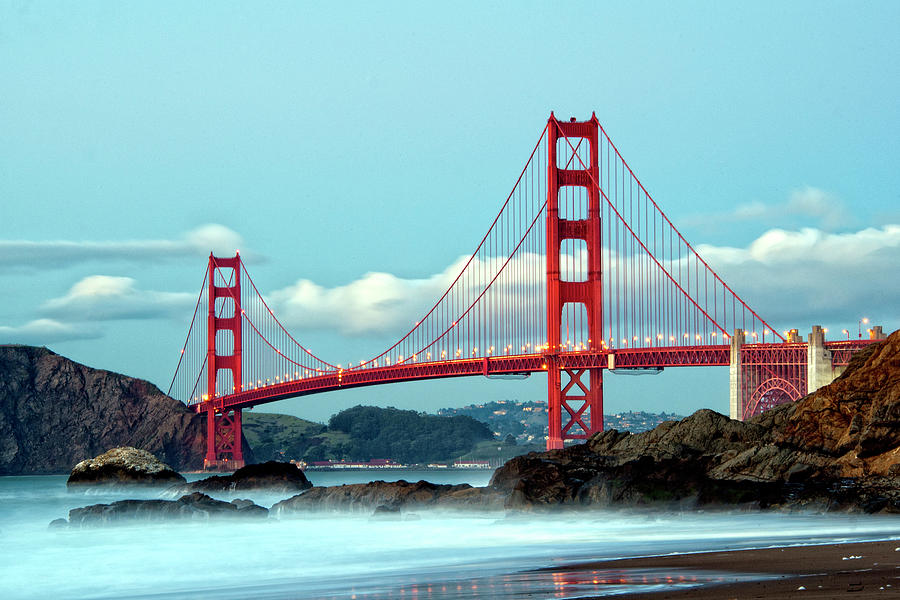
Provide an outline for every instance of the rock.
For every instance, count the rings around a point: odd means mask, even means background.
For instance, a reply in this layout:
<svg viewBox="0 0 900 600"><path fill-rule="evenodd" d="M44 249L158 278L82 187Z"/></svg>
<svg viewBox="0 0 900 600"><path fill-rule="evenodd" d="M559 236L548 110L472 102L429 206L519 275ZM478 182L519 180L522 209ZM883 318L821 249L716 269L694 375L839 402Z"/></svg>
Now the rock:
<svg viewBox="0 0 900 600"><path fill-rule="evenodd" d="M57 529L63 529L67 528L69 524L67 520L63 518L59 518L50 522L47 528L52 530Z"/></svg>
<svg viewBox="0 0 900 600"><path fill-rule="evenodd" d="M175 399L170 398L149 382L75 363L44 348L16 345L0 345L0 475L23 474L66 473L77 463L115 447L130 446L148 450L178 471L202 469L205 450L205 420ZM252 455L245 443L244 450L245 461L252 462Z"/></svg>
<svg viewBox="0 0 900 600"><path fill-rule="evenodd" d="M176 486L169 491L176 494L189 493L197 491L208 492L263 490L275 492L294 493L310 489L312 485L301 470L291 463L270 461L265 463L248 465L239 469L229 476L213 476L197 481Z"/></svg>
<svg viewBox="0 0 900 600"><path fill-rule="evenodd" d="M325 487L314 487L308 491L275 504L270 510L277 516L314 511L347 512L370 512L381 506L386 510L404 510L424 508L464 508L477 509L492 508L497 509L502 507L502 497L496 491L485 488L474 488L467 484L454 485L444 484L435 484L425 481L413 483L401 480L396 482L377 481L368 483Z"/></svg>
<svg viewBox="0 0 900 600"><path fill-rule="evenodd" d="M94 458L79 462L73 469L67 481L67 487L71 488L75 487L101 485L170 485L177 482L185 482L185 478L145 450L129 447L121 447L112 449Z"/></svg>
<svg viewBox="0 0 900 600"><path fill-rule="evenodd" d="M378 520L401 520L401 512L399 507L394 506L378 505L373 512L371 518Z"/></svg>
<svg viewBox="0 0 900 600"><path fill-rule="evenodd" d="M245 500L235 503L216 500L204 494L198 492L183 496L177 500L125 500L107 504L99 504L73 509L69 512L68 527L84 527L110 525L140 522L160 522L176 520L208 520L224 518L267 518L268 510Z"/></svg>

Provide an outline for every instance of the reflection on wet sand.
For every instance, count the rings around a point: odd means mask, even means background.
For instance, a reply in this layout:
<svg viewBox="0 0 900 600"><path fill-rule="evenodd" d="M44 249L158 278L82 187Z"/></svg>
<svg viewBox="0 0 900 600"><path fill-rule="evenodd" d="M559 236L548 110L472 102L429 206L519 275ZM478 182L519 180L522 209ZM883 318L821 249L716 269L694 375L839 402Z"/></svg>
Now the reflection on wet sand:
<svg viewBox="0 0 900 600"><path fill-rule="evenodd" d="M359 600L417 599L422 600L445 600L502 598L506 599L545 598L577 598L683 589L713 584L732 583L761 580L776 577L770 574L737 573L678 569L664 571L657 569L621 569L534 571L478 578L470 580L438 583L418 581L380 589L361 592L351 587L348 593L342 592L326 596L326 600L346 599Z"/></svg>

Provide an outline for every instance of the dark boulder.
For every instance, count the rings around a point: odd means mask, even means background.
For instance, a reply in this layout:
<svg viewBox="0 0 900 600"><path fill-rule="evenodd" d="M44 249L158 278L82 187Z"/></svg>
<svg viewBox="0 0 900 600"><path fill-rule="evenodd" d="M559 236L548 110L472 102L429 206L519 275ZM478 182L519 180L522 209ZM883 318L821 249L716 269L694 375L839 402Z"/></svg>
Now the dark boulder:
<svg viewBox="0 0 900 600"><path fill-rule="evenodd" d="M377 481L364 484L355 484L325 487L314 487L306 492L275 504L271 510L277 516L313 511L350 512L371 512L380 506L384 510L404 510L426 508L479 509L502 508L502 499L498 493L488 488L474 488L467 484L452 485L431 483L426 481L410 482L402 480L394 482Z"/></svg>
<svg viewBox="0 0 900 600"><path fill-rule="evenodd" d="M107 504L99 504L73 509L69 512L68 527L85 527L124 524L139 522L163 522L177 520L209 520L226 518L267 518L268 510L247 500L238 500L231 502L219 501L199 492L183 496L177 500L125 500ZM61 525L58 519L51 524L57 527Z"/></svg>
<svg viewBox="0 0 900 600"><path fill-rule="evenodd" d="M292 463L271 461L263 463L248 465L237 470L233 474L225 476L213 476L197 481L176 486L169 491L178 494L196 492L212 492L262 490L277 492L294 493L303 491L312 487L302 470Z"/></svg>
<svg viewBox="0 0 900 600"><path fill-rule="evenodd" d="M73 468L66 484L70 489L91 486L151 485L162 486L185 481L185 478L147 451L129 447L123 447L112 449L94 458L81 461Z"/></svg>

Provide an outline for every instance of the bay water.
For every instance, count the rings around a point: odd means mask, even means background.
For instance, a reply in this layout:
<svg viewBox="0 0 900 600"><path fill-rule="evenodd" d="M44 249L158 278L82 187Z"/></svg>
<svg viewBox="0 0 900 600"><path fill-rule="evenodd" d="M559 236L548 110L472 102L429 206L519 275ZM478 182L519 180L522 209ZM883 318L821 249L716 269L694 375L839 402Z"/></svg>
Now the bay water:
<svg viewBox="0 0 900 600"><path fill-rule="evenodd" d="M161 599L337 599L576 598L680 587L756 577L752 574L676 572L573 571L568 565L622 557L803 544L900 539L900 517L838 514L713 511L658 512L645 510L589 510L526 517L495 513L418 511L397 521L373 519L367 514L312 514L280 519L130 525L79 529L49 529L49 521L66 516L71 508L129 498L169 497L159 490L67 492L64 476L0 476L0 599ZM307 472L314 485L336 485L381 479L486 485L491 471L390 471ZM215 495L220 499L249 498L268 508L284 495L239 492Z"/></svg>

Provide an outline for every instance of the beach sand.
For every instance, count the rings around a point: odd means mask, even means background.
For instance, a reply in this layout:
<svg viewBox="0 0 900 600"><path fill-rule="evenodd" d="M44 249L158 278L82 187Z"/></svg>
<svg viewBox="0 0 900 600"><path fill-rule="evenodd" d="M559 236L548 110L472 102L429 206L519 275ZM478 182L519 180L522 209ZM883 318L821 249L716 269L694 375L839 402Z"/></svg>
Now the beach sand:
<svg viewBox="0 0 900 600"><path fill-rule="evenodd" d="M752 573L770 576L769 579L710 585L686 589L650 592L637 592L621 596L626 598L671 599L758 599L776 600L781 598L830 599L834 598L873 599L900 598L900 540L881 542L869 542L686 554L605 561L572 566L571 571L623 569L670 571L675 574L699 571L742 574Z"/></svg>

